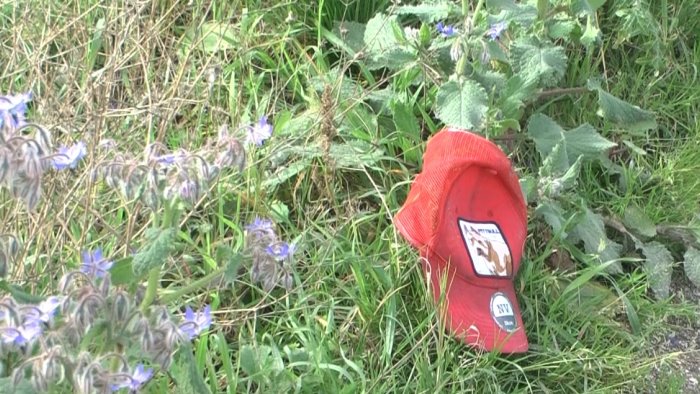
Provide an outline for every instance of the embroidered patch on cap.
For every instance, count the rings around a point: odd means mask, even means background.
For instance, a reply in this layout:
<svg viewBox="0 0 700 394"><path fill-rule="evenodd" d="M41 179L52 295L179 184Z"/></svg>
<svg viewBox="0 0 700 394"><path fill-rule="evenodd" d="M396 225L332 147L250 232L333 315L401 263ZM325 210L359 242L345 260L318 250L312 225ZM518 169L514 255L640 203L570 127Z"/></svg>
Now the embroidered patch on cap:
<svg viewBox="0 0 700 394"><path fill-rule="evenodd" d="M475 272L478 276L495 277L511 277L513 265L510 249L499 227L494 223L475 222L459 219L459 227Z"/></svg>
<svg viewBox="0 0 700 394"><path fill-rule="evenodd" d="M490 312L493 319L501 329L510 333L517 329L517 321L515 317L512 304L508 298L504 293L498 292L493 294L490 304Z"/></svg>

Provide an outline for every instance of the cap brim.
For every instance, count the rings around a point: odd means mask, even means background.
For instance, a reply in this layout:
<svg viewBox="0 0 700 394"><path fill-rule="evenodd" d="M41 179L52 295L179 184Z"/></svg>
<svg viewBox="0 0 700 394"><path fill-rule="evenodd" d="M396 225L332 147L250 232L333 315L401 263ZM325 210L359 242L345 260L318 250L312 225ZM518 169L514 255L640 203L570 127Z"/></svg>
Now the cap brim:
<svg viewBox="0 0 700 394"><path fill-rule="evenodd" d="M426 259L430 262L430 276L432 284L432 292L436 302L440 305L441 317L452 335L466 343L490 351L495 351L503 353L522 353L528 351L529 346L512 281L504 281L502 286L497 288L476 286L455 275L454 269L448 270L449 265L441 261L434 261L440 258L433 256ZM515 330L510 333L500 328L491 314L491 302L493 295L502 292L509 300L514 310L514 314L517 324ZM446 297L441 300L444 288ZM428 268L428 263L424 262L424 269Z"/></svg>

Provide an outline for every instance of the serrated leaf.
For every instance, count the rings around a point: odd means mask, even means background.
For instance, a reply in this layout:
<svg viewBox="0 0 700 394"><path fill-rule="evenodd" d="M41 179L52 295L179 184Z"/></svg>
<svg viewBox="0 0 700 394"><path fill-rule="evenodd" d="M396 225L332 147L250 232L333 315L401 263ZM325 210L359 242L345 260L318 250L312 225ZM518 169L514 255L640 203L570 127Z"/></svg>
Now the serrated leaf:
<svg viewBox="0 0 700 394"><path fill-rule="evenodd" d="M566 151L564 141L560 141L551 151L544 160L539 172L540 178L550 177L556 177L568 171L571 166L568 155Z"/></svg>
<svg viewBox="0 0 700 394"><path fill-rule="evenodd" d="M642 210L636 204L629 204L625 210L623 217L623 224L629 229L631 229L639 234L650 238L656 236L656 226Z"/></svg>
<svg viewBox="0 0 700 394"><path fill-rule="evenodd" d="M331 93L333 97L342 98L344 101L363 96L363 90L360 85L346 76L337 68L333 68L325 73L321 76L317 76L309 79L309 86L313 88L316 92L321 93L325 90L327 86L331 88Z"/></svg>
<svg viewBox="0 0 700 394"><path fill-rule="evenodd" d="M144 246L133 257L133 266L134 274L140 278L152 268L162 265L167 259L175 248L176 229L171 227L166 229L154 228L147 229L145 234L146 242Z"/></svg>
<svg viewBox="0 0 700 394"><path fill-rule="evenodd" d="M297 161L295 161L279 169L269 176L262 183L263 188L271 188L279 185L290 179L311 166L311 162L312 160L310 156L306 156ZM320 148L318 151L318 155L320 155Z"/></svg>
<svg viewBox="0 0 700 394"><path fill-rule="evenodd" d="M537 8L531 5L518 3L512 0L491 0L487 2L487 9L494 11L499 11L496 15L487 15L487 21L489 25L503 21L510 22L514 22L524 27L530 27L536 20L538 15Z"/></svg>
<svg viewBox="0 0 700 394"><path fill-rule="evenodd" d="M210 394L211 392L198 370L195 358L193 354L193 349L192 344L188 341L182 341L175 357L175 361L171 370L171 374L177 383L175 386L175 393L190 394Z"/></svg>
<svg viewBox="0 0 700 394"><path fill-rule="evenodd" d="M539 43L531 39L522 39L514 42L511 47L511 64L515 72L528 82L533 82L540 86L547 87L555 86L560 82L564 75L567 67L567 59L564 48L546 43Z"/></svg>
<svg viewBox="0 0 700 394"><path fill-rule="evenodd" d="M239 355L239 363L244 373L249 376L254 376L259 372L260 368L259 362L256 350L252 346L248 345L244 345L240 348Z"/></svg>
<svg viewBox="0 0 700 394"><path fill-rule="evenodd" d="M183 53L192 48L199 49L209 54L225 50L234 49L238 47L238 43L237 39L240 35L236 30L235 26L231 24L220 22L206 22L197 28L189 31L186 35L183 41Z"/></svg>
<svg viewBox="0 0 700 394"><path fill-rule="evenodd" d="M364 34L364 40L369 58L366 65L370 69L374 69L386 67L393 69L399 69L416 60L417 53L414 48L401 44L396 38L395 31L398 27L397 19L396 15L388 16L379 12L367 23Z"/></svg>
<svg viewBox="0 0 700 394"><path fill-rule="evenodd" d="M689 279L696 287L700 288L700 251L690 246L684 254L684 270L686 275Z"/></svg>
<svg viewBox="0 0 700 394"><path fill-rule="evenodd" d="M559 39L563 39L568 40L571 34L576 26L575 22L571 20L556 20L547 25L549 37L555 40Z"/></svg>
<svg viewBox="0 0 700 394"><path fill-rule="evenodd" d="M475 82L468 80L451 80L440 86L437 95L436 106L436 116L446 125L458 127L474 131L479 131L483 128L485 118L488 108L488 96L482 87Z"/></svg>
<svg viewBox="0 0 700 394"><path fill-rule="evenodd" d="M398 15L416 15L422 22L430 23L445 19L449 17L451 13L457 12L458 10L454 3L448 2L437 2L435 3L403 6L397 7L394 12Z"/></svg>
<svg viewBox="0 0 700 394"><path fill-rule="evenodd" d="M646 259L644 266L650 282L650 285L655 296L659 299L667 298L669 294L672 274L673 263L674 263L672 255L665 246L657 241L650 242L639 245Z"/></svg>
<svg viewBox="0 0 700 394"><path fill-rule="evenodd" d="M226 286L232 286L239 277L239 270L242 260L242 255L238 253L235 253L231 247L227 245L218 245L216 251L216 260L221 265L226 265L223 277L224 282Z"/></svg>
<svg viewBox="0 0 700 394"><path fill-rule="evenodd" d="M352 56L361 51L362 51L365 45L364 37L366 25L361 23L350 21L334 22L333 32L335 36L341 39L346 48L345 48Z"/></svg>
<svg viewBox="0 0 700 394"><path fill-rule="evenodd" d="M622 246L607 237L602 216L593 212L589 209L585 208L581 220L570 232L569 239L574 242L583 242L586 253L599 256L601 262L605 263L610 261L619 259ZM618 274L622 272L622 267L617 261L609 266L608 271L614 274Z"/></svg>
<svg viewBox="0 0 700 394"><path fill-rule="evenodd" d="M654 113L649 111L644 110L637 106L626 102L618 98L603 90L599 82L590 79L587 85L589 90L598 92L598 103L600 108L598 114L605 119L609 120L614 123L633 132L645 132L649 130L657 128L657 124Z"/></svg>
<svg viewBox="0 0 700 394"><path fill-rule="evenodd" d="M340 168L348 168L353 169L362 168L365 166L371 166L380 160L384 157L384 152L380 149L366 142L359 140L351 140L346 143L335 143L331 145L329 154L335 161L336 166Z"/></svg>
<svg viewBox="0 0 700 394"><path fill-rule="evenodd" d="M112 267L109 271L112 284L117 285L123 285L130 284L135 282L137 278L134 274L133 267L133 256L128 256L123 258L122 258L115 261Z"/></svg>
<svg viewBox="0 0 700 394"><path fill-rule="evenodd" d="M555 201L547 199L541 202L536 208L535 213L543 218L547 224L551 226L555 234L559 234L563 238L567 238L567 233L563 231L566 220L564 217L564 211L561 207L560 204Z"/></svg>
<svg viewBox="0 0 700 394"><path fill-rule="evenodd" d="M527 101L532 99L537 89L535 84L526 82L519 75L512 75L506 82L503 90L499 92L498 108L501 108L502 116L507 119L510 118L519 120L522 116L523 111L522 109Z"/></svg>
<svg viewBox="0 0 700 394"><path fill-rule="evenodd" d="M547 116L542 114L534 114L530 119L528 123L528 134L534 140L537 150L543 158L546 158L555 146L563 141L569 158L578 157L583 154L584 159L592 159L596 158L603 152L617 145L601 136L592 126L586 123L572 130L566 131L553 120Z"/></svg>

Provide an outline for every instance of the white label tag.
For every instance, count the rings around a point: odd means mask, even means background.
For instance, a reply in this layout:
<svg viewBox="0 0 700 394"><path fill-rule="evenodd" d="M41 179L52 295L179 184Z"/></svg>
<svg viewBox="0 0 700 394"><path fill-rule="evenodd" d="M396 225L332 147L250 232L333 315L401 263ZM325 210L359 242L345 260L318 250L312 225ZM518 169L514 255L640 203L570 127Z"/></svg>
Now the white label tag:
<svg viewBox="0 0 700 394"><path fill-rule="evenodd" d="M499 227L494 223L488 223L470 222L459 218L459 225L461 233L476 274L480 276L510 277L513 269L512 256L508 245Z"/></svg>
<svg viewBox="0 0 700 394"><path fill-rule="evenodd" d="M517 322L512 304L508 298L504 293L498 292L491 297L490 308L491 316L500 328L510 333L517 329Z"/></svg>

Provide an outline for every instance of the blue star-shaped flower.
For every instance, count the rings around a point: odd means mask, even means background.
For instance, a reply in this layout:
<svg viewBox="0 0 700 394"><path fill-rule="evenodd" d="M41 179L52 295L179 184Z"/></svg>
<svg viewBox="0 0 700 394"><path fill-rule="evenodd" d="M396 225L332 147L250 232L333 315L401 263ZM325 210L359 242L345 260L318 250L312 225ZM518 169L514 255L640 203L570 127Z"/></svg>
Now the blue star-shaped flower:
<svg viewBox="0 0 700 394"><path fill-rule="evenodd" d="M107 272L112 266L113 262L104 258L102 254L102 250L99 248L92 252L88 251L82 251L82 262L81 271L89 276L93 278L101 278L105 276Z"/></svg>
<svg viewBox="0 0 700 394"><path fill-rule="evenodd" d="M212 320L210 306L206 305L203 311L195 313L188 305L186 308L184 321L179 326L180 330L191 340L210 327Z"/></svg>
<svg viewBox="0 0 700 394"><path fill-rule="evenodd" d="M259 119L258 123L253 126L248 128L247 142L250 144L254 144L260 147L264 142L264 141L271 137L273 129L272 125L268 123L268 116L263 116Z"/></svg>

